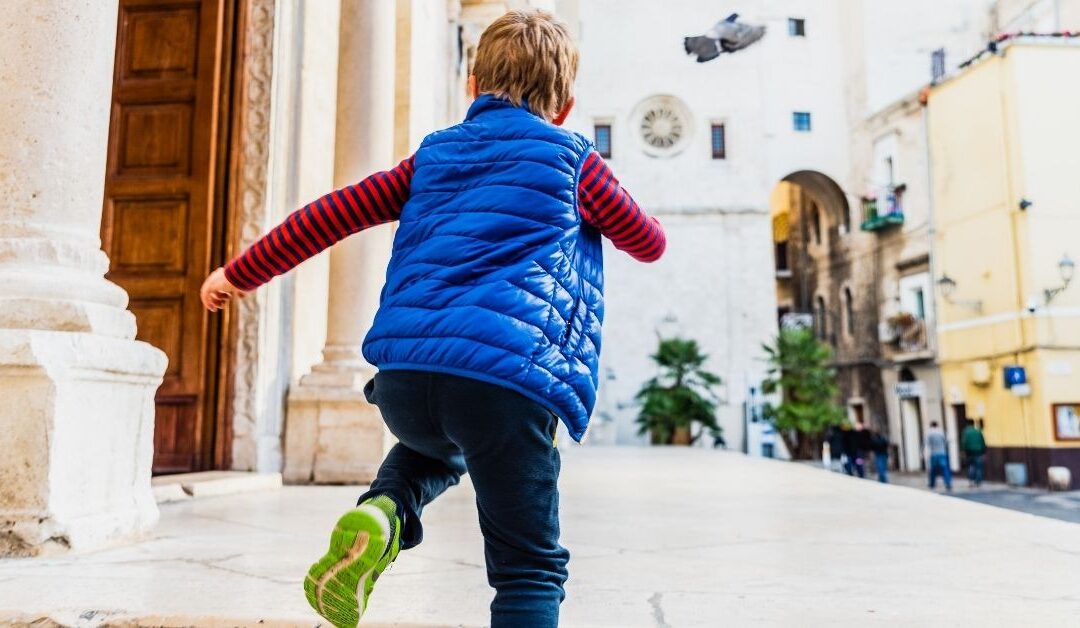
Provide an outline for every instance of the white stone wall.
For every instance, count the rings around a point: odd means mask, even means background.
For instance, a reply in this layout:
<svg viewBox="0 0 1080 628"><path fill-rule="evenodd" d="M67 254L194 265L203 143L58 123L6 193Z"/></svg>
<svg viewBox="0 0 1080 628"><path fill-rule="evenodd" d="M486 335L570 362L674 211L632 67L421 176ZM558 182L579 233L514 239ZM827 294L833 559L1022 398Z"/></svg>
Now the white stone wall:
<svg viewBox="0 0 1080 628"><path fill-rule="evenodd" d="M727 8L702 0L674 4L634 0L581 0L578 8L582 64L577 87L578 107L567 125L591 137L594 120L612 121L613 169L642 206L665 224L669 241L667 256L653 266L641 266L609 246L607 254L607 315L602 362L602 389L596 416L612 416L615 427L596 430L597 441L624 443L645 442L636 435L634 393L655 370L648 356L656 347L656 326L697 340L710 356L709 367L724 379L727 404L719 413L729 447L742 448L742 408L749 386L759 385L765 367L760 346L775 333L775 294L768 203L771 190L780 179L799 170L814 169L838 179L848 168L846 144L847 122L841 71L843 42L838 37L841 15L834 3L764 2L741 8L746 21L766 24L769 30L763 42L742 53L699 65L683 53L682 37L701 34L728 14ZM645 154L631 124L631 113L641 100L660 93L676 96L691 110L691 139L682 154L658 160ZM711 159L710 124L724 122L727 132L727 160ZM792 120L794 110L812 113L812 133L795 133ZM789 38L787 17L806 18L808 38ZM660 323L670 313L678 322Z"/></svg>

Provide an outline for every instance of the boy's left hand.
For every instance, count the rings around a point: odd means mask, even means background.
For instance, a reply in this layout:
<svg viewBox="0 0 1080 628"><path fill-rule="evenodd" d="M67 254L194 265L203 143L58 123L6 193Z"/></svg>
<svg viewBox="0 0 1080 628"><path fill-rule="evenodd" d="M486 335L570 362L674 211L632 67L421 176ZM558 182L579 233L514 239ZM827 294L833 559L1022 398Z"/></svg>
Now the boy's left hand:
<svg viewBox="0 0 1080 628"><path fill-rule="evenodd" d="M200 290L200 297L203 304L209 311L216 312L222 308L235 296L242 298L247 293L233 285L227 278L223 268L218 268L207 277Z"/></svg>

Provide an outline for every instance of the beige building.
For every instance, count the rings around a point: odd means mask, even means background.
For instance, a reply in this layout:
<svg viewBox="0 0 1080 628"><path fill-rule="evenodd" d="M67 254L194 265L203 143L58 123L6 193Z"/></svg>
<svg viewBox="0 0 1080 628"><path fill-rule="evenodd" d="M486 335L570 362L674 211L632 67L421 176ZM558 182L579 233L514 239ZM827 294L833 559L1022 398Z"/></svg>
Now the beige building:
<svg viewBox="0 0 1080 628"><path fill-rule="evenodd" d="M1080 84L1070 78L1080 75L1080 46L1073 40L1023 38L1000 45L998 54L986 55L930 91L928 106L934 206L936 219L935 257L942 298L938 302L939 357L947 407L954 421L970 418L982 423L990 450L987 470L991 477L1002 478L1006 463L1023 464L1032 482L1045 485L1048 466L1070 467L1074 478L1080 476L1080 295L1070 283L1078 250L1075 235L1080 227L1080 211L1075 204L1080 195L1080 159L1074 149L1080 137L1074 114L1080 107Z"/></svg>
<svg viewBox="0 0 1080 628"><path fill-rule="evenodd" d="M223 315L208 315L198 302L198 286L207 274L308 200L394 163L414 149L424 134L464 115L468 61L488 21L526 0L318 0L188 0L183 2L18 0L0 16L0 54L0 189L0 390L3 394L0 477L0 554L29 554L98 546L140 536L157 520L150 474L225 469L277 473L293 481L365 481L380 461L385 447L382 422L360 392L372 369L359 356L359 345L377 305L392 234L389 225L353 238L247 298Z"/></svg>

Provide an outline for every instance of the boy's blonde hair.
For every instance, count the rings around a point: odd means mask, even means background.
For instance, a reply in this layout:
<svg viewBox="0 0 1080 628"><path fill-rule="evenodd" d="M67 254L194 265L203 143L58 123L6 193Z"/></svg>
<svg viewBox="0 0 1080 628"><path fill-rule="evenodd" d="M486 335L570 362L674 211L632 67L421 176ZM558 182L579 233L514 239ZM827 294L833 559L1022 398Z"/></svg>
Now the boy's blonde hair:
<svg viewBox="0 0 1080 628"><path fill-rule="evenodd" d="M519 107L524 101L532 112L548 120L553 120L571 99L579 61L579 54L566 25L547 12L536 10L515 10L500 17L483 32L478 45L473 69L479 93L490 93L508 100Z"/></svg>

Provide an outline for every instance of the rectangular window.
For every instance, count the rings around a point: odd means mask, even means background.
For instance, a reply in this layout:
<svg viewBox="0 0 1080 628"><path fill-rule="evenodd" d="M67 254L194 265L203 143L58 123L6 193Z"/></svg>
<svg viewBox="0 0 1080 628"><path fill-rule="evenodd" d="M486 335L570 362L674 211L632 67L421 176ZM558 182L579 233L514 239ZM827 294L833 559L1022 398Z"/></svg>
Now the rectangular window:
<svg viewBox="0 0 1080 628"><path fill-rule="evenodd" d="M596 124L594 127L594 138L596 149L600 156L606 159L612 156L611 124Z"/></svg>
<svg viewBox="0 0 1080 628"><path fill-rule="evenodd" d="M811 114L808 112L793 112L793 126L795 131L800 132L811 132Z"/></svg>
<svg viewBox="0 0 1080 628"><path fill-rule="evenodd" d="M931 66L932 64L932 83L939 83L945 76L946 71L945 60L945 51L942 47L932 52Z"/></svg>
<svg viewBox="0 0 1080 628"><path fill-rule="evenodd" d="M805 28L805 19L797 18L789 18L788 22L789 36L794 37L806 37Z"/></svg>
<svg viewBox="0 0 1080 628"><path fill-rule="evenodd" d="M726 159L726 133L724 124L713 124L711 127L711 137L712 159Z"/></svg>

